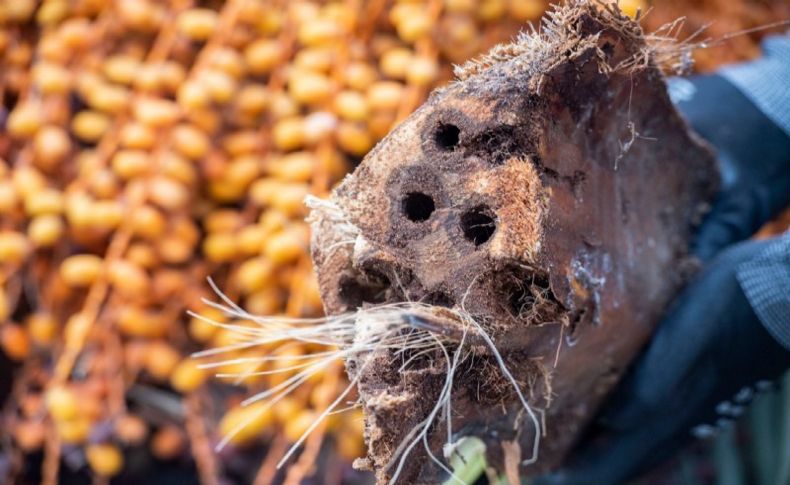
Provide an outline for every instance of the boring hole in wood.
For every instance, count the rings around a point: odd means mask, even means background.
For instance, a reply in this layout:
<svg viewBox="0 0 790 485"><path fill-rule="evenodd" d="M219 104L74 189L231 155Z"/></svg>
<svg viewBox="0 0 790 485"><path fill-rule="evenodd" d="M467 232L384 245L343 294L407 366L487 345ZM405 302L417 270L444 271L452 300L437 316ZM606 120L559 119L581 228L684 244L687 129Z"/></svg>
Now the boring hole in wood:
<svg viewBox="0 0 790 485"><path fill-rule="evenodd" d="M407 194L403 200L402 208L404 213L409 220L415 222L422 222L428 220L435 209L435 204L433 199L428 195L418 192L413 192Z"/></svg>
<svg viewBox="0 0 790 485"><path fill-rule="evenodd" d="M439 147L444 150L454 150L457 145L458 145L460 137L460 130L457 126L450 124L440 124L436 130L435 137L436 142Z"/></svg>
<svg viewBox="0 0 790 485"><path fill-rule="evenodd" d="M461 216L461 228L466 239L473 242L477 246L481 245L488 241L494 233L496 229L496 223L487 207L481 206L470 210Z"/></svg>

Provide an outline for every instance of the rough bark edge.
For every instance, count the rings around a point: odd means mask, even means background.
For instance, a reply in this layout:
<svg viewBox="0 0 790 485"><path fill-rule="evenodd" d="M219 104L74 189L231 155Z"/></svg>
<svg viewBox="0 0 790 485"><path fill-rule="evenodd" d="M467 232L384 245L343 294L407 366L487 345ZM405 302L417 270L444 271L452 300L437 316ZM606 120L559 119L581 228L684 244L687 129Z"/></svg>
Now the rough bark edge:
<svg viewBox="0 0 790 485"><path fill-rule="evenodd" d="M546 72L559 59L572 59L592 48L597 51L599 68L604 73L644 68L652 62L665 74L683 74L689 72L693 64L691 52L703 44L678 40L679 29L684 23L683 17L667 24L650 34L645 34L638 23L641 12L633 19L624 14L616 3L600 0L569 0L565 3L553 5L546 12L537 30L530 24L531 32L520 32L512 43L496 45L487 54L454 67L457 82L467 80L505 62L513 62L517 68L529 76ZM597 46L598 37L585 34L582 30L582 25L574 20L587 13L607 27L619 31L624 37L637 41L645 40L645 47L616 65L609 65L606 54Z"/></svg>

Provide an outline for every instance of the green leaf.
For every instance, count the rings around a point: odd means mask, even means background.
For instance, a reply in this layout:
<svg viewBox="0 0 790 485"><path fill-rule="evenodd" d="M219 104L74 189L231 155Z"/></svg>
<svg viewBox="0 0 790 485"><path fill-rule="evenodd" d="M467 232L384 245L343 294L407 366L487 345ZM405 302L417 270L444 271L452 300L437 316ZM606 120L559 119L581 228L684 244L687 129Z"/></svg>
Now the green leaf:
<svg viewBox="0 0 790 485"><path fill-rule="evenodd" d="M486 447L481 439L474 437L462 437L455 445L449 460L450 464L455 476L445 481L443 485L459 485L459 479L463 484L471 485L482 475L486 468L485 452Z"/></svg>

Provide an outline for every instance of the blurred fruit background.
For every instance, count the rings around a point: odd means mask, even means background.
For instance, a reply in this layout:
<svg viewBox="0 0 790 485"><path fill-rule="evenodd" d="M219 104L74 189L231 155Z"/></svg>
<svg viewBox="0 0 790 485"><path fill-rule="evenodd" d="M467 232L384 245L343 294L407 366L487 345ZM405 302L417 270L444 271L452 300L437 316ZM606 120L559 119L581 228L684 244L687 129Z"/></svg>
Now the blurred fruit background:
<svg viewBox="0 0 790 485"><path fill-rule="evenodd" d="M322 309L309 258L309 236L302 199L308 194L325 195L389 130L421 104L432 88L451 80L452 67L511 37L546 9L544 0L347 0L331 2L274 0L3 0L0 4L0 396L3 405L0 429L0 482L5 483L195 483L365 483L368 478L351 470L350 461L362 454L362 420L358 408L336 416L317 429L285 470L277 471L274 465L343 385L342 363L324 369L322 377L253 419L218 455L213 446L254 411L239 405L246 396L281 382L283 375L247 375L267 368L242 358L266 354L265 347L241 348L232 356L243 359L214 370L240 378L216 378L189 356L196 351L235 343L236 334L187 315L189 309L221 321L223 317L200 301L213 295L205 280L210 275L229 296L255 315L320 316ZM630 15L650 10L642 22L648 31L684 15L689 17L681 37L710 24L703 37L715 38L790 17L790 5L782 0L621 0L621 8ZM736 36L695 54L698 71L759 55L759 39L771 30ZM305 349L294 345L286 351L297 358Z"/></svg>

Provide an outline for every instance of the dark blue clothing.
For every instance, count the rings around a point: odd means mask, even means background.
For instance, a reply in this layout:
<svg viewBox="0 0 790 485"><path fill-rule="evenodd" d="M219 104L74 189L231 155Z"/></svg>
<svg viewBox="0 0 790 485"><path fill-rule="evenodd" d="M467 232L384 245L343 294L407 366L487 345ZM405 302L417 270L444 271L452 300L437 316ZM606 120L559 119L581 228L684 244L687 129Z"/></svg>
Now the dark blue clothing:
<svg viewBox="0 0 790 485"><path fill-rule="evenodd" d="M790 350L790 233L775 241L752 260L740 264L737 269L737 278L745 294L755 313L770 334L786 349Z"/></svg>
<svg viewBox="0 0 790 485"><path fill-rule="evenodd" d="M702 261L707 261L726 245L748 238L766 221L790 205L790 35L768 37L763 44L764 56L755 61L723 68L715 75L687 79L679 78L669 80L670 96L698 133L716 147L722 178L722 193L716 203L713 216L704 222L700 230L702 239L691 249ZM779 238L751 260L743 262L737 269L737 278L752 308L768 331L781 345L790 351L790 233Z"/></svg>

